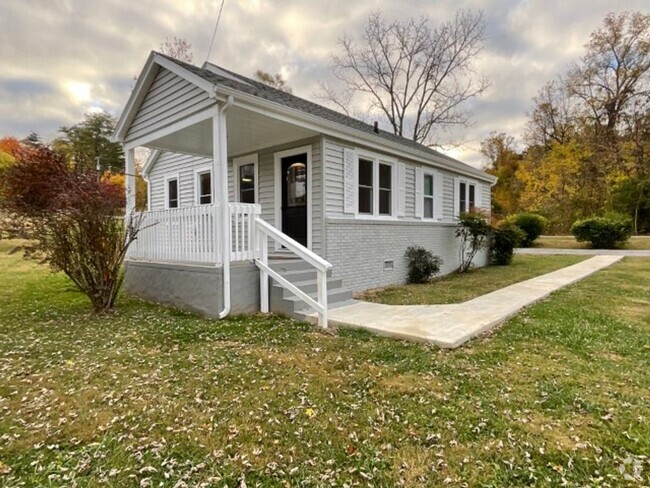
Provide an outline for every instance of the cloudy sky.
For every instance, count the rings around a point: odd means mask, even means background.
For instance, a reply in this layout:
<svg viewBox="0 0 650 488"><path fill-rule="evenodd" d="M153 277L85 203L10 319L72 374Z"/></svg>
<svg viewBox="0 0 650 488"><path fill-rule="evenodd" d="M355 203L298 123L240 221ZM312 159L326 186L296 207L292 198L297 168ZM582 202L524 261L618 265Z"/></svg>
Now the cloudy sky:
<svg viewBox="0 0 650 488"><path fill-rule="evenodd" d="M354 36L361 28L372 10L381 8L387 18L403 18L425 14L434 19L450 19L456 8L483 9L487 23L487 38L484 50L476 65L478 72L491 80L491 88L470 106L474 125L458 135L465 143L449 153L477 166L482 163L478 150L481 141L492 131L504 131L516 136L522 135L531 98L542 84L560 74L570 62L580 57L589 35L609 11L648 9L647 0L403 0L330 0L319 2L308 0L226 0L210 61L248 76L258 68L283 74L297 95L310 99L317 90L318 81L329 77L329 53L337 48L337 40L344 33ZM0 135L23 137L34 130L47 139L54 137L60 125L76 124L87 110L104 109L117 117L128 97L133 82L151 49L158 49L166 37L184 37L192 44L195 64L202 64L206 59L220 0L0 0Z"/></svg>

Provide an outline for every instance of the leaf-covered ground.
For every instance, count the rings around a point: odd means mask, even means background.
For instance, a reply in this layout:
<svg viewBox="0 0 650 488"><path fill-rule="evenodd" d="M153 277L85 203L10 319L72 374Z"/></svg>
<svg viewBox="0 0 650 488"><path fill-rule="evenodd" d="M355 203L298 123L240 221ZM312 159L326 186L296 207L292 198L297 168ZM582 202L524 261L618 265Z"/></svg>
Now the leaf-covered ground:
<svg viewBox="0 0 650 488"><path fill-rule="evenodd" d="M112 316L98 317L90 315L88 303L65 279L1 251L0 264L0 486L439 486L618 486L648 484L650 443L650 259L628 259L556 294L507 323L499 331L452 352L344 330L330 337L305 324L274 317L239 317L220 322L126 298Z"/></svg>

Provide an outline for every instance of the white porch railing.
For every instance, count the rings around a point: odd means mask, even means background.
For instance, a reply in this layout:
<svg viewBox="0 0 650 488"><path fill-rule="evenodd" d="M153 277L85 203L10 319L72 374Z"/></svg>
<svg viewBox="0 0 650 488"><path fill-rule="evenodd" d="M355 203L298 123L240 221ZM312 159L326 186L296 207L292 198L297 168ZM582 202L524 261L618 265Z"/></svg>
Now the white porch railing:
<svg viewBox="0 0 650 488"><path fill-rule="evenodd" d="M327 271L333 267L330 263L311 251L307 248L258 217L255 221L256 238L259 251L258 258L254 261L260 270L260 286L261 310L264 314L269 312L269 276L276 280L279 284L293 293L318 313L318 322L320 327L327 328L327 314L328 310L327 297ZM315 300L274 270L268 266L268 252L269 238L280 244L314 267L317 272L317 300Z"/></svg>
<svg viewBox="0 0 650 488"><path fill-rule="evenodd" d="M141 230L136 240L130 245L128 259L137 260L190 263L198 263L216 265L223 263L222 254L221 222L222 218L219 205L215 204L142 212ZM231 261L250 260L255 259L254 232L253 228L256 216L260 214L260 206L248 204L230 204L231 236Z"/></svg>
<svg viewBox="0 0 650 488"><path fill-rule="evenodd" d="M231 261L254 260L260 272L261 311L269 313L269 276L293 293L318 313L320 327L327 328L327 272L333 265L260 218L261 205L234 203L229 205L229 215L231 235ZM128 250L128 259L136 260L222 265L222 215L219 205L214 204L146 212L142 212L141 231ZM275 241L314 267L317 273L317 299L315 300L281 275L268 266L269 240Z"/></svg>
<svg viewBox="0 0 650 488"><path fill-rule="evenodd" d="M255 219L261 212L261 206L257 204L230 203L230 210L231 232L231 261L239 261L252 260L256 257L254 235L255 237Z"/></svg>

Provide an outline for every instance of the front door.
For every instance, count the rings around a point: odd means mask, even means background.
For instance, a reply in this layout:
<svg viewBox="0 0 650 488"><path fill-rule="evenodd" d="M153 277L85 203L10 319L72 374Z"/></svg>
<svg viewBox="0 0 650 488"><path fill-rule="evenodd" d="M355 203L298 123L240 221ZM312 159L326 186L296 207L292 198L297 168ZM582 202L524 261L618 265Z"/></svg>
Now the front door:
<svg viewBox="0 0 650 488"><path fill-rule="evenodd" d="M307 246L307 170L307 153L295 155L281 158L282 202L281 210L282 224L282 232L291 237L302 245Z"/></svg>

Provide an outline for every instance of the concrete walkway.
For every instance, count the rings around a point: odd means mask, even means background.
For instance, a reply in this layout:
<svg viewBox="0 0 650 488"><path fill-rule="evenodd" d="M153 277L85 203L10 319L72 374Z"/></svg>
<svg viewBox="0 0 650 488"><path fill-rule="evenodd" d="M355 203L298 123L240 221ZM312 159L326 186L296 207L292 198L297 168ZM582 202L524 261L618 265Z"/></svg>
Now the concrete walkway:
<svg viewBox="0 0 650 488"><path fill-rule="evenodd" d="M586 249L571 249L549 248L519 248L514 251L518 254L539 255L604 255L619 256L642 257L650 257L650 250L630 250L626 249L610 250Z"/></svg>
<svg viewBox="0 0 650 488"><path fill-rule="evenodd" d="M331 326L335 325L361 328L380 334L407 340L432 343L444 348L456 348L472 338L493 328L522 309L545 298L554 291L580 280L622 259L622 256L596 256L579 263L529 280L518 283L460 304L440 305L387 305L360 301L329 311L329 322ZM315 320L315 314L308 318Z"/></svg>

